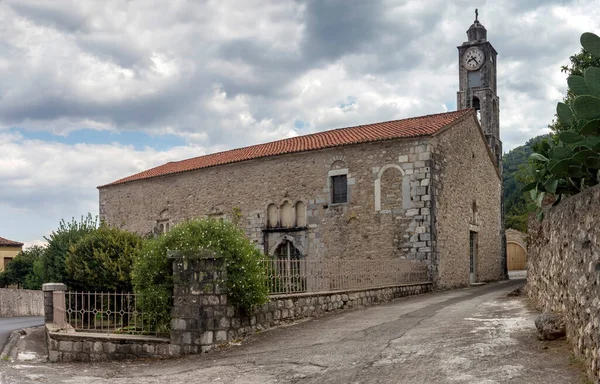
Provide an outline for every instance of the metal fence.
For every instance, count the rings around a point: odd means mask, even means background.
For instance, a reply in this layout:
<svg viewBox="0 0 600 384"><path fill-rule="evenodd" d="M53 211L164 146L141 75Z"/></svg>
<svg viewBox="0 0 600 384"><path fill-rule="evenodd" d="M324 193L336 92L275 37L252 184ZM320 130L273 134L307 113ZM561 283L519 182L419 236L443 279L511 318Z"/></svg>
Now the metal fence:
<svg viewBox="0 0 600 384"><path fill-rule="evenodd" d="M63 312L62 319L71 327L78 331L120 334L135 334L156 335L156 330L152 323L137 306L137 295L129 293L66 292L58 296L63 296ZM61 319L61 315L57 313L57 296L54 297L55 309L54 316L56 325L62 326L57 320Z"/></svg>
<svg viewBox="0 0 600 384"><path fill-rule="evenodd" d="M429 281L427 265L420 262L398 259L368 260L353 260L337 259L317 260L295 259L272 259L263 261L266 270L268 287L271 295L297 293L376 288L386 286L425 282Z"/></svg>

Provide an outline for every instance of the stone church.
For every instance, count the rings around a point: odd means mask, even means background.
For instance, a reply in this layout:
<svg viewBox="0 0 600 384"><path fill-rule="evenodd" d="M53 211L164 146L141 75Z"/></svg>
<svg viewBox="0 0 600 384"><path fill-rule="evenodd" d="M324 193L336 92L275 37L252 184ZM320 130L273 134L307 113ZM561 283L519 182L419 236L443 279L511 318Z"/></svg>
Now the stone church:
<svg viewBox="0 0 600 384"><path fill-rule="evenodd" d="M209 217L229 219L239 218L250 239L266 254L276 257L315 259L378 260L400 259L408 261L407 268L424 268L438 288L463 286L473 282L498 280L505 276L505 262L502 251L501 176L500 170L499 107L496 91L496 52L487 39L487 31L476 19L467 32L468 40L459 47L459 89L457 95L457 111L331 130L168 163L99 187L100 216L108 223L142 234L167 231L178 223L188 219Z"/></svg>

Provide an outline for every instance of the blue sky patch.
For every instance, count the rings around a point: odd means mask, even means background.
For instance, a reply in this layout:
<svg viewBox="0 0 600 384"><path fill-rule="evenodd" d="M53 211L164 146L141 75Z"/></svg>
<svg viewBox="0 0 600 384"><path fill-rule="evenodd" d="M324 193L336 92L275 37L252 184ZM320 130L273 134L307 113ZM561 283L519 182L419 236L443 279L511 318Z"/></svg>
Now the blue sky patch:
<svg viewBox="0 0 600 384"><path fill-rule="evenodd" d="M131 145L137 150L142 150L147 147L160 151L169 149L175 146L182 146L186 145L185 140L173 134L169 134L157 136L153 136L143 132L137 131L124 131L116 132L100 130L87 129L83 129L71 132L66 135L56 135L49 132L35 131L30 131L18 128L12 128L11 132L18 133L22 135L25 139L38 140L49 142L56 142L71 145L82 143L100 145L105 144L118 143L124 145Z"/></svg>

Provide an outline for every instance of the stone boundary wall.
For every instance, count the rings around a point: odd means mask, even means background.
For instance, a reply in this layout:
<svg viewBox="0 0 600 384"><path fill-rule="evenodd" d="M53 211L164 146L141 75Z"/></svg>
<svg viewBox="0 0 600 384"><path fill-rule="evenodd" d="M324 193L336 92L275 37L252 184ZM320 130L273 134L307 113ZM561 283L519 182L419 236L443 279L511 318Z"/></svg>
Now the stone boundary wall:
<svg viewBox="0 0 600 384"><path fill-rule="evenodd" d="M244 317L237 314L234 309L226 304L227 300L226 295L208 295L196 302L200 306L188 305L190 310L199 314L199 318L174 319L170 339L147 336L139 336L59 331L50 324L46 324L46 338L50 362L93 362L145 358L167 358L187 354L194 354L205 352L235 339L275 326L303 318L321 316L329 312L376 304L407 296L425 293L431 291L432 283L417 284L362 290L274 296L253 315ZM203 330L194 329L199 323L207 327ZM181 308L175 312L181 314Z"/></svg>
<svg viewBox="0 0 600 384"><path fill-rule="evenodd" d="M187 297L185 307L177 306L174 312L179 315L172 320L171 342L177 354L195 354L208 351L215 347L258 331L308 317L320 317L330 312L371 305L389 301L402 297L426 293L432 291L432 283L416 284L360 290L272 296L269 302L261 307L253 316L243 316L236 312L232 306L227 306L227 295L205 295L195 298Z"/></svg>
<svg viewBox="0 0 600 384"><path fill-rule="evenodd" d="M144 358L163 358L172 356L169 339L147 336L113 335L77 332L59 332L51 326L46 324L46 338L48 349L49 362L69 362L74 361L91 362Z"/></svg>
<svg viewBox="0 0 600 384"><path fill-rule="evenodd" d="M432 283L414 283L408 285L346 291L326 292L271 296L269 301L249 316L238 313L230 304L227 295L222 292L222 287L226 278L226 273L223 260L217 255L206 255L198 257L173 256L173 265L175 285L174 294L174 305L171 317L171 335L172 353L185 355L201 353L245 335L283 323L310 317L317 317L331 311L369 305L394 299L400 297L424 293L431 291Z"/></svg>
<svg viewBox="0 0 600 384"><path fill-rule="evenodd" d="M572 345L575 355L585 360L588 374L597 381L600 379L600 215L600 186L596 186L563 201L558 206L547 209L541 223L534 218L530 219L528 231L529 236L528 249L528 275L527 292L529 297L539 310L562 313L565 318L568 338Z"/></svg>
<svg viewBox="0 0 600 384"><path fill-rule="evenodd" d="M0 317L38 316L44 316L44 306L43 293L42 291L18 289L9 289L0 289Z"/></svg>

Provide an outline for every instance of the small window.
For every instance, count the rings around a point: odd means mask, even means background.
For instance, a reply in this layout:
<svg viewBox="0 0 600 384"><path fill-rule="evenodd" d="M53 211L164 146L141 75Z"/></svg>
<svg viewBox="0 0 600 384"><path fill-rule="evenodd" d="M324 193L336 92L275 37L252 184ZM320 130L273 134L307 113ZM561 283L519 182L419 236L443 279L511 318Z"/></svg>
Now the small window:
<svg viewBox="0 0 600 384"><path fill-rule="evenodd" d="M348 201L347 196L347 175L340 175L331 177L332 195L332 204L345 203Z"/></svg>

